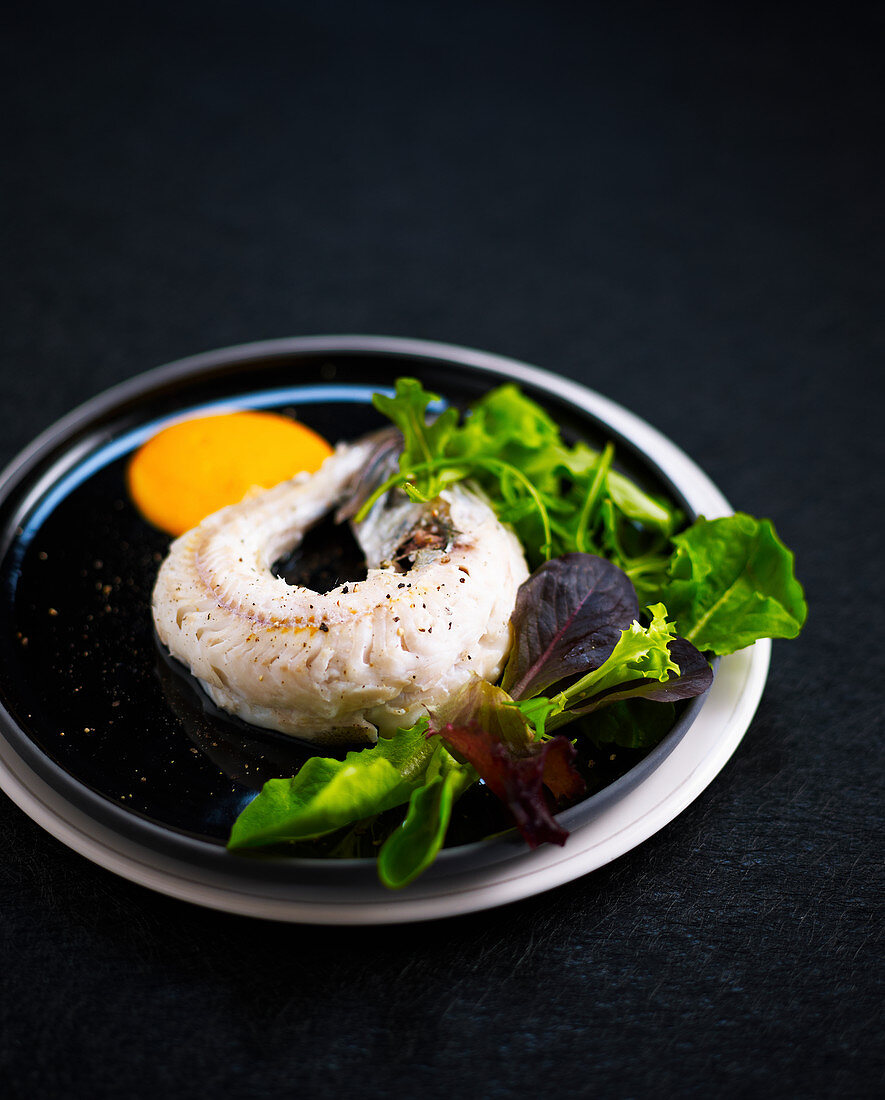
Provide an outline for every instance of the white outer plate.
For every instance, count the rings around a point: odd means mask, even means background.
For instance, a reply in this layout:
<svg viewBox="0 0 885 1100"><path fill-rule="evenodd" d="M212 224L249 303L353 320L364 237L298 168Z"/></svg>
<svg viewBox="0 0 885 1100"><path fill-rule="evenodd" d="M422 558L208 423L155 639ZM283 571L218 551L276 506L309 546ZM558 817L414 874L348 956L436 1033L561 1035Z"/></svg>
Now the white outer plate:
<svg viewBox="0 0 885 1100"><path fill-rule="evenodd" d="M601 867L637 846L672 820L706 788L731 756L749 725L761 697L769 665L771 642L764 641L721 660L713 685L691 726L653 771L614 800L602 800L597 813L573 830L564 848L547 845L531 852L515 844L513 859L438 879L421 879L401 892L370 891L368 895L321 885L303 886L294 872L292 882L267 882L237 874L235 856L229 872L200 866L158 852L103 825L62 798L0 738L0 787L37 823L69 847L116 874L167 895L215 909L262 918L320 924L353 925L417 921L482 910L545 891ZM370 351L454 361L480 371L504 372L517 382L534 385L598 417L648 455L666 474L696 512L712 518L733 512L715 485L679 448L640 418L592 390L538 368L499 356L439 343L381 337L349 336L294 338L246 345L179 361L110 391L119 395L152 379L185 375L210 365L284 353ZM89 412L89 404L71 415L71 419Z"/></svg>

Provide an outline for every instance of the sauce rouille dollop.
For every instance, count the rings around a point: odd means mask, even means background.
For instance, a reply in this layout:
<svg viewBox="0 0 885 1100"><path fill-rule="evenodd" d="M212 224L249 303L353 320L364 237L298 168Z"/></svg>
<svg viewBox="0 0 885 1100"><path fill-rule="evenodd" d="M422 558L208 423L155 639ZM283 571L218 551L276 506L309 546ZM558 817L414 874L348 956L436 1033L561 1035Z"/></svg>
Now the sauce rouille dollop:
<svg viewBox="0 0 885 1100"><path fill-rule="evenodd" d="M314 472L333 451L328 442L305 425L277 413L242 411L183 420L159 431L139 448L131 460L127 472L128 489L134 502L149 523L173 535L180 535L220 508L239 502L252 487L268 488L303 471Z"/></svg>

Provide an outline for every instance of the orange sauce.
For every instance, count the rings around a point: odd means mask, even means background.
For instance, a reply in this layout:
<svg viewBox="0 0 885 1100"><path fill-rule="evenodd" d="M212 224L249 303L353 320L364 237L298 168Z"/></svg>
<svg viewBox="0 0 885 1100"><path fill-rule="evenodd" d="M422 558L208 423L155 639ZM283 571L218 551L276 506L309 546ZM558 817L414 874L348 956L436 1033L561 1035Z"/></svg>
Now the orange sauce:
<svg viewBox="0 0 885 1100"><path fill-rule="evenodd" d="M333 451L327 441L309 428L285 416L265 412L244 411L185 420L166 427L141 446L130 462L127 473L128 488L134 502L148 521L176 537L198 524L203 518L225 506L240 501L250 489L270 487L303 471L314 472Z"/></svg>

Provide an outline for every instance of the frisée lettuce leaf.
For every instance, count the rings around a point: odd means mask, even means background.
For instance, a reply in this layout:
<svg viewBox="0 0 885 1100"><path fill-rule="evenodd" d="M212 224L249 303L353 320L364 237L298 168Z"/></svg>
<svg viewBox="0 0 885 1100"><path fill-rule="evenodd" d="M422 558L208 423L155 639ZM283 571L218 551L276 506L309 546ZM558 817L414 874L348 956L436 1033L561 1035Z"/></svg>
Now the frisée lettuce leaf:
<svg viewBox="0 0 885 1100"><path fill-rule="evenodd" d="M580 677L549 700L551 705L545 717L545 733L600 708L629 698L638 697L653 701L670 702L694 697L706 691L713 679L713 671L703 656L689 642L676 636L674 625L667 621L667 609L661 604L649 606L651 621L647 627L635 621L623 631L608 658L597 668Z"/></svg>

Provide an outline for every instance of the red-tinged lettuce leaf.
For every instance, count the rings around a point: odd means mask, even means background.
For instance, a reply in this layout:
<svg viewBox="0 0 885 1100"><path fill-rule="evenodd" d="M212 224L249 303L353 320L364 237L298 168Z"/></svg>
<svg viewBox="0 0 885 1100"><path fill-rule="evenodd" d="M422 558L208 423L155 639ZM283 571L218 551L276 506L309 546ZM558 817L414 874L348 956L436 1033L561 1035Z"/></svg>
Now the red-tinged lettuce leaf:
<svg viewBox="0 0 885 1100"><path fill-rule="evenodd" d="M514 753L521 755L530 751L533 744L533 734L525 717L514 705L511 696L501 688L474 675L462 689L435 709L431 716L431 724L434 731L448 724L457 727L463 727L473 724L485 730L492 739L503 743Z"/></svg>
<svg viewBox="0 0 885 1100"><path fill-rule="evenodd" d="M573 674L585 674L601 666L611 653L623 630L639 617L639 607L633 586L624 572L608 561L591 554L571 553L545 563L520 587L512 617L514 642L501 685L517 700L541 693L554 684Z"/></svg>
<svg viewBox="0 0 885 1100"><path fill-rule="evenodd" d="M434 729L444 726L479 728L493 741L501 742L514 757L539 754L544 744L533 736L532 711L537 709L528 703L517 706L510 695L501 688L474 676L454 698L441 706L434 714ZM570 767L574 756L570 742L561 737L546 743L550 746L544 770L543 782L557 799L573 799L581 796L585 788L584 780ZM541 716L550 710L551 704L546 700L538 699ZM543 716L537 724L543 727Z"/></svg>
<svg viewBox="0 0 885 1100"><path fill-rule="evenodd" d="M542 779L544 785L558 802L571 802L581 797L586 792L586 783L573 766L577 754L573 743L565 736L558 736L541 744L545 754Z"/></svg>
<svg viewBox="0 0 885 1100"><path fill-rule="evenodd" d="M544 785L558 798L577 798L585 791L585 783L573 767L575 752L573 745L563 736L541 743L529 743L520 754L506 743L472 720L469 724L457 726L448 723L439 731L444 740L466 759L479 774L489 788L509 809L521 834L530 847L534 848L545 842L564 844L569 833L554 820L543 790Z"/></svg>

